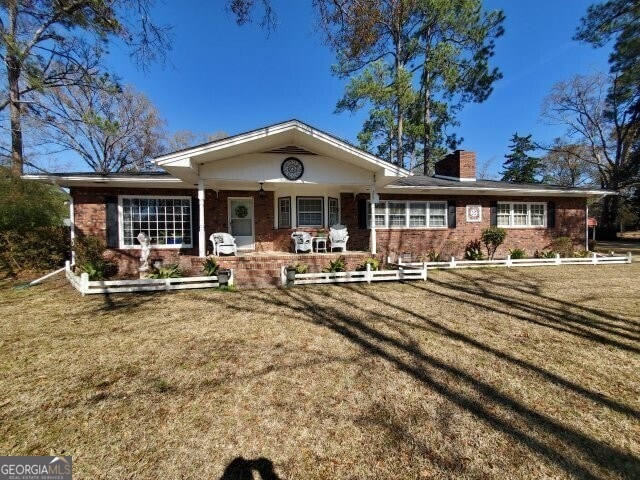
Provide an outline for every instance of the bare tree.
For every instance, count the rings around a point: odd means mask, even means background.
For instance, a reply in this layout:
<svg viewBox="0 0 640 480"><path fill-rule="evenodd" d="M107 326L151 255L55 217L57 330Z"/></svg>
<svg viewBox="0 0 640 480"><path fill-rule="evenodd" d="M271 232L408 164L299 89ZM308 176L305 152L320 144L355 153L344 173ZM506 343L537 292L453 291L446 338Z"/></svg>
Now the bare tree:
<svg viewBox="0 0 640 480"><path fill-rule="evenodd" d="M3 95L0 101L0 109L9 107L10 115L12 171L21 175L23 168L22 116L29 111L24 107L37 108L39 95L49 89L71 85L86 85L93 72L99 65L93 62L85 63L87 56L82 54L88 48L95 49L99 58L99 51L106 47L108 39L118 39L129 46L133 58L143 67L163 56L171 48L167 37L169 28L155 24L151 19L150 10L153 6L154 0L75 0L61 1L39 0L8 0L0 2L0 57L3 67Z"/></svg>
<svg viewBox="0 0 640 480"><path fill-rule="evenodd" d="M57 87L50 92L45 116L41 118L41 135L42 139L78 154L90 168L97 172L141 171L151 169L150 159L162 152L162 143L165 137L164 123L155 107L147 97L129 87L121 91L114 87L100 89L74 85L65 87Z"/></svg>
<svg viewBox="0 0 640 480"><path fill-rule="evenodd" d="M640 123L637 118L640 112L630 107L639 101L635 96L617 95L618 77L599 74L591 76L576 76L569 80L556 84L543 104L543 116L550 122L567 126L567 139L550 151L571 155L595 169L602 187L624 194L631 188L639 167L636 156L632 155L633 146L638 137ZM611 230L618 226L621 201L619 196L608 196L604 200L601 216L601 225ZM579 150L565 148L577 143L585 147Z"/></svg>
<svg viewBox="0 0 640 480"><path fill-rule="evenodd" d="M179 130L169 137L167 141L167 151L176 151L192 147L196 145L207 143L222 139L228 137L227 133L223 131L218 131L211 133L197 133L190 130L182 129L184 130Z"/></svg>
<svg viewBox="0 0 640 480"><path fill-rule="evenodd" d="M587 185L598 184L598 170L594 167L593 162L588 162L584 160L589 157L589 148L583 144L570 143L566 144L562 138L556 139L546 155L542 157L543 178L543 182L546 183L570 187L578 187Z"/></svg>

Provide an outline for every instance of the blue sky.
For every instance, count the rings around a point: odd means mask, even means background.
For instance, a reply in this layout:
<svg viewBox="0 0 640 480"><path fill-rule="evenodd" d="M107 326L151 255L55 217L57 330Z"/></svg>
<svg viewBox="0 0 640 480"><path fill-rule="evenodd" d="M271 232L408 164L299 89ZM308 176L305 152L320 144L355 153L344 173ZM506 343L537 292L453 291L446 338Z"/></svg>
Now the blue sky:
<svg viewBox="0 0 640 480"><path fill-rule="evenodd" d="M223 131L234 134L289 119L295 118L354 142L366 115L366 109L358 114L334 114L335 104L342 95L346 82L331 75L330 69L335 57L318 34L310 0L274 0L279 22L276 30L269 36L256 24L238 27L224 8L223 2L166 1L157 5L155 12L159 22L173 25L173 49L169 54L170 64L154 66L146 73L134 68L124 49L112 48L111 63L113 69L122 79L150 97L166 120L170 131L187 129L198 132ZM490 174L499 171L512 133L531 134L538 140L549 140L562 133L562 128L547 125L540 121L541 102L555 83L573 75L607 71L608 49L595 49L572 40L575 29L592 0L485 0L485 9L504 9L506 34L498 40L493 64L502 71L504 78L495 84L495 91L485 103L467 105L460 116L461 126L456 130L464 139L461 148L476 151L479 163L491 161Z"/></svg>

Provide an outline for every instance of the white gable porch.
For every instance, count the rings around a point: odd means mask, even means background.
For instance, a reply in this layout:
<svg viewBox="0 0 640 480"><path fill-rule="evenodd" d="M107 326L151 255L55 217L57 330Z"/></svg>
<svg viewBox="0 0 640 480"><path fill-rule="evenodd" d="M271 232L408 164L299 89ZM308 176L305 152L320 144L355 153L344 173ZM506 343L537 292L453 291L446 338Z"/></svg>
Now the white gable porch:
<svg viewBox="0 0 640 480"><path fill-rule="evenodd" d="M366 192L372 194L399 178L409 176L410 172L386 162L339 139L295 120L287 122L162 156L154 160L158 165L186 183L190 183L198 187L199 211L199 243L201 257L205 254L206 237L205 222L205 190L221 191L260 192L261 196L269 191L274 213L273 228L327 227L335 220L335 209L340 212L340 196L345 193L356 194ZM239 195L228 202L229 226L233 224L234 209L242 203L252 216L256 214L251 197ZM289 225L282 225L283 209L287 209L290 218ZM243 227L243 242L250 245L249 229ZM375 254L375 226L371 233L371 251Z"/></svg>

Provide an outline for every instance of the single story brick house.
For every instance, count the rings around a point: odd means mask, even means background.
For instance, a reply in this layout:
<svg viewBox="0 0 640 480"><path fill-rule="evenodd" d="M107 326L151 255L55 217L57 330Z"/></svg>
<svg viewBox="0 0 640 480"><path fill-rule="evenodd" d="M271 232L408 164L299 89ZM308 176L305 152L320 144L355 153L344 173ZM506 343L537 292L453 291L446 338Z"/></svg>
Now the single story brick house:
<svg viewBox="0 0 640 480"><path fill-rule="evenodd" d="M517 184L477 179L474 152L456 151L436 164L434 177L416 175L355 147L340 139L295 119L168 154L155 158L158 172L101 174L79 173L24 175L28 179L52 183L70 189L72 235L95 235L103 238L121 271L132 272L139 266L138 232L145 232L154 239L153 256L170 263L197 264L212 250L208 238L214 232L229 232L235 237L240 256L222 260L235 267L252 257L254 273L268 265L274 270L262 280L278 277L278 267L291 263L291 233L299 229L314 233L339 222L347 226L349 234L347 259L352 263L372 255L383 258L407 252L416 256L431 250L461 257L468 241L479 238L481 230L494 224L508 229L507 238L498 255L518 246L530 255L546 247L557 236L570 236L577 246L587 242L587 198L612 193L600 190L536 184ZM309 263L318 265L328 258L308 253Z"/></svg>

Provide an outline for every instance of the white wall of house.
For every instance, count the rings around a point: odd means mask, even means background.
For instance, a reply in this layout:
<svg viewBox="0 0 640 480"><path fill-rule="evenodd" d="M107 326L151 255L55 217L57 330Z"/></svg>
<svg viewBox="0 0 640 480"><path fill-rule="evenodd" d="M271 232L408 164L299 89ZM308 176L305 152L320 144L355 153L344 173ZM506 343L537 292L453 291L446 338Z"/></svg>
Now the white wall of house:
<svg viewBox="0 0 640 480"><path fill-rule="evenodd" d="M304 164L304 172L300 180L292 181L285 179L281 172L281 165L285 156L278 154L258 153L238 156L214 161L200 166L199 175L202 180L215 182L220 181L266 182L282 182L288 184L360 185L370 185L374 179L372 171L333 158L317 155L294 155Z"/></svg>

